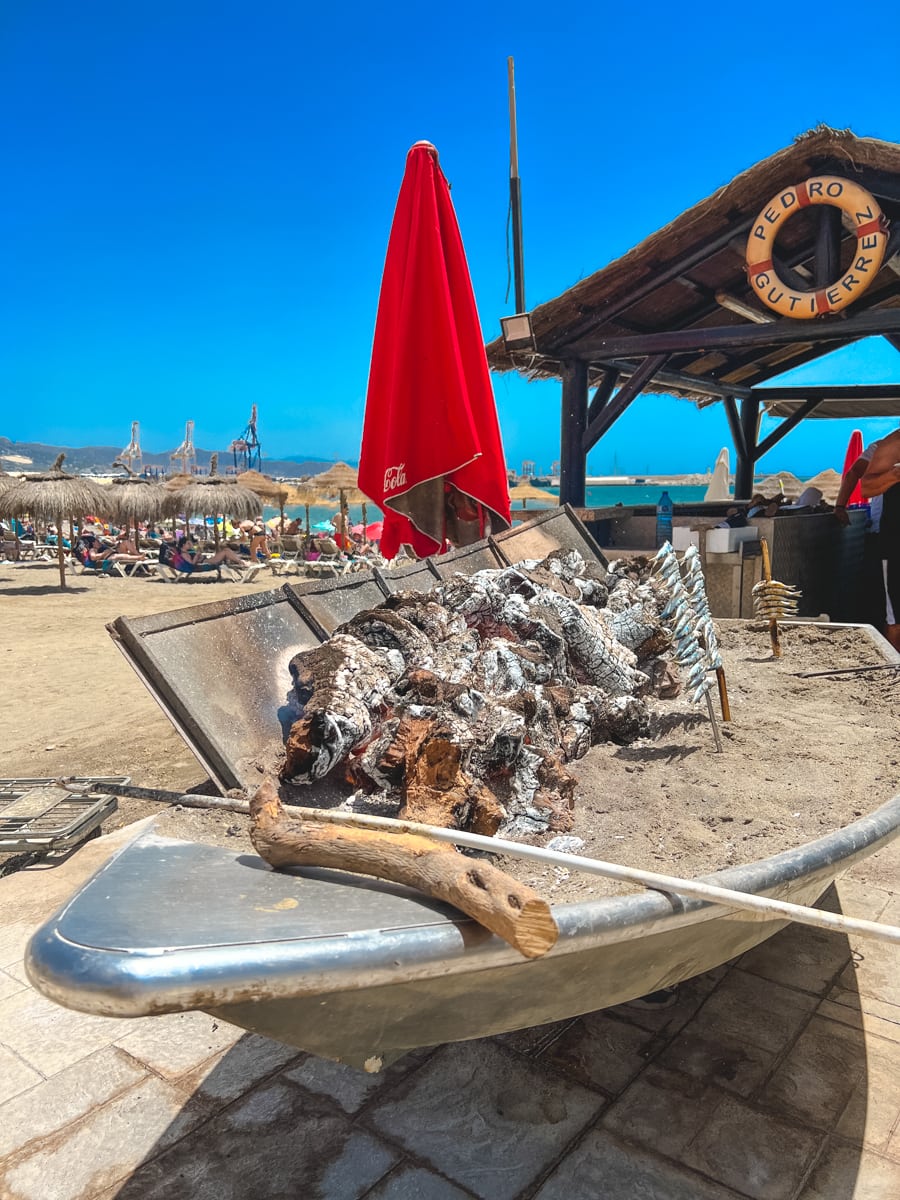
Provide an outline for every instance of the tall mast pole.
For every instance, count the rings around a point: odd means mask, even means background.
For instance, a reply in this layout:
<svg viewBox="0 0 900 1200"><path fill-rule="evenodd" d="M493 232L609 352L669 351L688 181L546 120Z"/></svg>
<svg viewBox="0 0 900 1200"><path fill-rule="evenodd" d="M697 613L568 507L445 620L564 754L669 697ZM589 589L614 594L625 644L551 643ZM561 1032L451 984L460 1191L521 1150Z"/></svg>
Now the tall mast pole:
<svg viewBox="0 0 900 1200"><path fill-rule="evenodd" d="M515 312L522 313L526 312L525 301L523 241L522 232L521 185L518 170L518 157L514 65L513 56L508 58L508 85L510 120L510 200L512 216L513 255L515 302Z"/></svg>

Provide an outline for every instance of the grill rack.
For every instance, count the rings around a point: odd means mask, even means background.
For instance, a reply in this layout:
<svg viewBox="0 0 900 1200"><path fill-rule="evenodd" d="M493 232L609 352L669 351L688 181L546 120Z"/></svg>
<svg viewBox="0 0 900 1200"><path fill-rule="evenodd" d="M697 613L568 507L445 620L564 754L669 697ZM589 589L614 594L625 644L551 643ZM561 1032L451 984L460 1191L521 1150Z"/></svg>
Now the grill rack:
<svg viewBox="0 0 900 1200"><path fill-rule="evenodd" d="M55 786L55 779L47 777L0 778L0 853L14 853L31 850L56 851L70 848L89 837L119 805L114 795L79 795ZM75 777L74 782L92 785L96 789L102 789L104 784L127 785L131 777L94 777Z"/></svg>

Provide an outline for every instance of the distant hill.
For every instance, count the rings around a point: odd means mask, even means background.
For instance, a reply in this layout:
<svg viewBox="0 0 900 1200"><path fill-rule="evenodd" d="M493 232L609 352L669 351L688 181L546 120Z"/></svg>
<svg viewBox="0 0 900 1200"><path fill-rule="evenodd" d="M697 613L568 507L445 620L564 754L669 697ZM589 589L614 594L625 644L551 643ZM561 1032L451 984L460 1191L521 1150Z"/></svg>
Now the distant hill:
<svg viewBox="0 0 900 1200"><path fill-rule="evenodd" d="M13 471L41 471L51 467L59 453L66 453L64 468L74 473L109 473L113 462L121 452L121 446L105 446L68 447L26 442L14 442L5 437L0 437L0 457L7 455L16 456L12 461L2 458L3 469ZM263 458L261 464L262 473L277 477L296 477L317 474L327 470L332 461L298 455L282 459ZM170 462L169 453L145 453L142 465L171 473L178 468ZM218 450L220 474L233 465L233 456L229 450ZM198 447L196 451L198 465L207 470L212 452ZM22 457L30 459L31 463L27 465L15 460Z"/></svg>

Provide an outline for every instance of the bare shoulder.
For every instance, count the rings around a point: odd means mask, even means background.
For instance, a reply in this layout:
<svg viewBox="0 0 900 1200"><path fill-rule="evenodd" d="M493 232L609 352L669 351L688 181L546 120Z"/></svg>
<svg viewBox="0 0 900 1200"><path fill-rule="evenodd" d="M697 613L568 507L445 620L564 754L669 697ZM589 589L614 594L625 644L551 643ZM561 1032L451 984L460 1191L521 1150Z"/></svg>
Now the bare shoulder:
<svg viewBox="0 0 900 1200"><path fill-rule="evenodd" d="M870 471L882 470L900 460L900 430L896 430L880 440L876 446L870 462Z"/></svg>

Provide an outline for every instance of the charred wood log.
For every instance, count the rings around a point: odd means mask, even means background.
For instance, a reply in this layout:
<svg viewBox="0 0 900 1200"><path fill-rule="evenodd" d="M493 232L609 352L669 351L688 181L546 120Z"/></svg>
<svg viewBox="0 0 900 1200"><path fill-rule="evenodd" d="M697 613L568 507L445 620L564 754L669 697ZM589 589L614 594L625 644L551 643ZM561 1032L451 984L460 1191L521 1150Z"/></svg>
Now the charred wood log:
<svg viewBox="0 0 900 1200"><path fill-rule="evenodd" d="M473 860L429 838L403 833L381 833L287 818L272 779L266 779L251 801L251 840L259 855L276 868L297 865L324 867L368 875L410 886L434 898L448 902L503 939L528 958L540 957L554 946L559 932L549 907L534 891L481 860Z"/></svg>
<svg viewBox="0 0 900 1200"><path fill-rule="evenodd" d="M353 749L371 736L376 718L381 713L390 690L402 670L403 660L395 652L373 651L355 638L345 635L335 635L326 643L298 654L291 660L290 669L297 701L302 710L301 717L293 725L286 744L286 758L281 776L293 783L307 783L324 776Z"/></svg>

